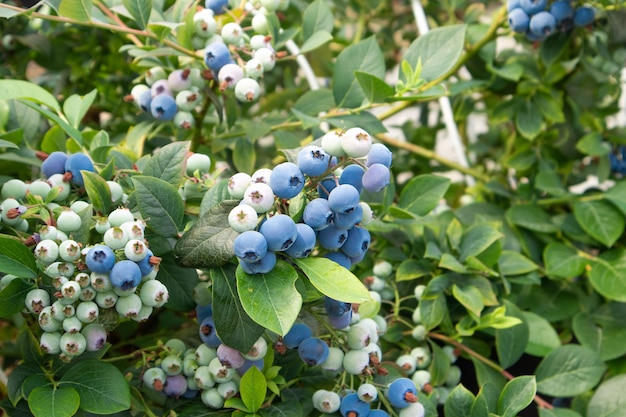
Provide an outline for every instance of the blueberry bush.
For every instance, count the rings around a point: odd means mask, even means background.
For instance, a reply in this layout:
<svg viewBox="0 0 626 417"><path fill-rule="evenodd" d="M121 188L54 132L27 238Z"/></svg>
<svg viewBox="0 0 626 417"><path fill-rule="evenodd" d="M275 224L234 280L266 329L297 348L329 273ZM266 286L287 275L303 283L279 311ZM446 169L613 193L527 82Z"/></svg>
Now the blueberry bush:
<svg viewBox="0 0 626 417"><path fill-rule="evenodd" d="M626 376L626 118L625 108L626 6L619 0L430 1L322 0L16 0L0 3L0 189L0 410L9 416L50 416L379 417L468 416L613 417L624 416Z"/></svg>

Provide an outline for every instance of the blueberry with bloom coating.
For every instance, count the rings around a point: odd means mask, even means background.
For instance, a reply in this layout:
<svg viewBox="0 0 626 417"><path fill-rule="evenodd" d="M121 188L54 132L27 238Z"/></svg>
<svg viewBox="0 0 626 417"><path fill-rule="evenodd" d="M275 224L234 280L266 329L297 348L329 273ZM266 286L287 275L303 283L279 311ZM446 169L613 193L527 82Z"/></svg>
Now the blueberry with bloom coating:
<svg viewBox="0 0 626 417"><path fill-rule="evenodd" d="M208 45L205 50L205 62L208 67L216 73L225 65L231 62L230 53L228 46L224 43L220 41L216 42L213 42Z"/></svg>
<svg viewBox="0 0 626 417"><path fill-rule="evenodd" d="M390 181L390 172L388 168L382 164L375 163L371 165L365 173L362 178L362 183L363 187L368 191L374 192L378 192L388 185Z"/></svg>
<svg viewBox="0 0 626 417"><path fill-rule="evenodd" d="M354 227L348 231L348 236L345 242L341 247L341 251L351 258L358 257L362 255L368 250L370 242L370 234L368 230L364 228L360 227Z"/></svg>
<svg viewBox="0 0 626 417"><path fill-rule="evenodd" d="M142 275L140 268L135 262L128 260L123 260L116 263L111 270L109 278L113 287L124 290L128 290L137 287L141 281Z"/></svg>
<svg viewBox="0 0 626 417"><path fill-rule="evenodd" d="M239 351L222 343L217 348L217 356L220 360L221 364L229 368L237 369L244 365L245 359Z"/></svg>
<svg viewBox="0 0 626 417"><path fill-rule="evenodd" d="M367 153L366 166L368 167L375 163L379 163L384 165L389 168L392 162L392 153L387 146L381 143L376 143L372 145L372 146L368 154Z"/></svg>
<svg viewBox="0 0 626 417"><path fill-rule="evenodd" d="M333 225L339 229L347 230L351 229L359 223L361 223L363 214L363 208L359 203L354 210L348 213L335 213L333 216Z"/></svg>
<svg viewBox="0 0 626 417"><path fill-rule="evenodd" d="M259 260L266 255L268 248L268 243L264 235L257 231L251 230L242 233L235 238L233 247L235 255L244 262L251 263Z"/></svg>
<svg viewBox="0 0 626 417"><path fill-rule="evenodd" d="M217 334L215 327L215 323L212 316L205 318L200 324L199 331L199 335L202 340L207 346L211 347L216 348L222 343Z"/></svg>
<svg viewBox="0 0 626 417"><path fill-rule="evenodd" d="M341 400L340 411L342 417L367 417L370 411L370 404L365 402L361 401L356 393L352 393L347 395Z"/></svg>
<svg viewBox="0 0 626 417"><path fill-rule="evenodd" d="M228 5L228 0L206 0L205 4L205 8L210 10L214 12L216 16L217 15L224 14Z"/></svg>
<svg viewBox="0 0 626 417"><path fill-rule="evenodd" d="M140 270L142 278L152 273L159 262L160 258L154 256L152 251L148 248L146 251L146 256L140 261L136 263Z"/></svg>
<svg viewBox="0 0 626 417"><path fill-rule="evenodd" d="M554 32L556 27L556 20L552 14L546 11L542 11L532 16L530 20L529 26L529 30L533 35L544 37L548 36Z"/></svg>
<svg viewBox="0 0 626 417"><path fill-rule="evenodd" d="M365 173L365 169L363 169L360 165L354 164L345 167L341 174L339 178L339 184L347 184L351 185L359 191L359 194L363 190L362 182L362 178Z"/></svg>
<svg viewBox="0 0 626 417"><path fill-rule="evenodd" d="M85 256L85 261L87 266L91 271L99 273L105 273L111 271L111 270L115 264L115 255L112 249L106 245L99 244L90 248Z"/></svg>
<svg viewBox="0 0 626 417"><path fill-rule="evenodd" d="M277 214L263 222L259 230L267 242L267 249L273 251L284 251L290 248L296 240L298 236L298 230L292 218L284 214Z"/></svg>
<svg viewBox="0 0 626 417"><path fill-rule="evenodd" d="M269 184L275 195L281 198L290 199L298 195L303 188L305 183L304 175L298 165L290 162L285 162L278 165L273 169L270 177Z"/></svg>
<svg viewBox="0 0 626 417"><path fill-rule="evenodd" d="M297 165L304 174L311 176L318 176L323 174L328 168L330 160L330 156L319 146L309 145L301 149L297 157Z"/></svg>
<svg viewBox="0 0 626 417"><path fill-rule="evenodd" d="M264 274L269 272L273 269L276 264L277 259L275 252L269 251L262 258L255 262L250 263L244 262L240 260L239 263L245 273L249 274Z"/></svg>
<svg viewBox="0 0 626 417"><path fill-rule="evenodd" d="M297 233L297 237L295 241L285 252L288 255L294 258L303 258L308 256L313 250L316 244L316 233L311 227L304 223L296 223Z"/></svg>
<svg viewBox="0 0 626 417"><path fill-rule="evenodd" d="M168 95L164 94L160 94L153 98L150 104L150 109L152 116L156 119L164 121L173 120L178 110L175 99Z"/></svg>
<svg viewBox="0 0 626 417"><path fill-rule="evenodd" d="M344 244L348 237L348 234L347 230L337 228L335 225L330 225L330 226L322 230L318 233L318 240L320 245L324 248L331 251L338 250Z"/></svg>
<svg viewBox="0 0 626 417"><path fill-rule="evenodd" d="M529 26L530 18L524 10L520 8L516 8L509 12L508 18L508 22L510 27L514 32L521 33L527 33Z"/></svg>
<svg viewBox="0 0 626 417"><path fill-rule="evenodd" d="M389 385L386 395L391 405L397 408L406 408L412 403L417 402L417 389L415 384L411 379L405 378L398 378Z"/></svg>
<svg viewBox="0 0 626 417"><path fill-rule="evenodd" d="M522 9L530 16L534 15L544 10L545 10L547 4L547 0L520 0L519 4Z"/></svg>
<svg viewBox="0 0 626 417"><path fill-rule="evenodd" d="M65 152L55 151L48 155L41 165L41 171L43 175L47 178L55 174L61 174L65 173L65 164L67 160L68 156Z"/></svg>
<svg viewBox="0 0 626 417"><path fill-rule="evenodd" d="M86 340L86 351L97 351L101 349L106 343L107 338L107 334L105 329L103 325L99 323L90 323L85 326L81 331Z"/></svg>
<svg viewBox="0 0 626 417"><path fill-rule="evenodd" d="M359 191L351 185L347 184L340 184L329 193L328 198L329 206L333 212L342 213L348 213L355 209L355 207L359 204L360 198Z"/></svg>
<svg viewBox="0 0 626 417"><path fill-rule="evenodd" d="M292 349L296 349L303 340L312 336L312 332L310 327L303 323L294 323L289 331L283 336L282 341L287 348Z"/></svg>
<svg viewBox="0 0 626 417"><path fill-rule="evenodd" d="M79 186L84 186L84 182L81 170L92 172L96 171L91 160L87 155L80 153L74 153L76 154L69 155L65 163L65 172L71 174L71 182Z"/></svg>
<svg viewBox="0 0 626 417"><path fill-rule="evenodd" d="M594 20L595 16L595 9L591 7L584 6L576 8L574 14L573 21L575 26L586 26L592 24Z"/></svg>
<svg viewBox="0 0 626 417"><path fill-rule="evenodd" d="M312 366L318 365L327 359L329 352L329 346L322 340L315 337L308 337L300 342L298 345L298 353L300 357L307 365Z"/></svg>
<svg viewBox="0 0 626 417"><path fill-rule="evenodd" d="M332 223L333 213L328 203L328 200L323 198L317 198L310 201L305 207L303 213L303 221L313 229L313 230L318 231L325 229Z"/></svg>

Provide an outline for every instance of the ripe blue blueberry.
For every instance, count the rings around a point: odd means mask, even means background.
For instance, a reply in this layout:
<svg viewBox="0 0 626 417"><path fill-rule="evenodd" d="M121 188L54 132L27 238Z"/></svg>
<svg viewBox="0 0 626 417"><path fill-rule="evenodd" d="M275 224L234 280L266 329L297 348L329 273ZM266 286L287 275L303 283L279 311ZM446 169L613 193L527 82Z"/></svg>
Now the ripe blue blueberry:
<svg viewBox="0 0 626 417"><path fill-rule="evenodd" d="M88 268L92 271L100 273L105 273L111 271L115 263L115 255L112 249L105 245L97 245L90 248L87 253L85 257L85 261Z"/></svg>
<svg viewBox="0 0 626 417"><path fill-rule="evenodd" d="M326 178L321 181L320 182L317 187L318 193L320 198L328 199L329 194L333 189L337 187L338 183L334 178Z"/></svg>
<svg viewBox="0 0 626 417"><path fill-rule="evenodd" d="M355 209L349 213L335 213L333 216L333 223L336 228L346 230L350 229L362 221L363 209L361 205L357 205Z"/></svg>
<svg viewBox="0 0 626 417"><path fill-rule="evenodd" d="M146 251L146 256L140 261L136 263L140 270L141 276L146 276L150 274L154 270L155 266L153 257L155 258L152 251L148 248Z"/></svg>
<svg viewBox="0 0 626 417"><path fill-rule="evenodd" d="M300 342L298 345L298 353L301 359L308 365L313 366L318 365L327 359L329 352L329 346L322 340L315 337L308 337Z"/></svg>
<svg viewBox="0 0 626 417"><path fill-rule="evenodd" d="M137 102L138 106L140 107L142 111L146 112L150 112L150 107L152 99L152 94L150 88L142 93L141 94Z"/></svg>
<svg viewBox="0 0 626 417"><path fill-rule="evenodd" d="M340 301L333 299L329 297L324 297L324 306L325 310L329 317L339 317L345 314L346 312L351 311L352 307L350 303Z"/></svg>
<svg viewBox="0 0 626 417"><path fill-rule="evenodd" d="M529 30L533 35L539 36L546 37L553 33L556 27L556 20L552 14L546 11L541 11L531 17L529 25Z"/></svg>
<svg viewBox="0 0 626 417"><path fill-rule="evenodd" d="M521 33L525 33L528 31L530 19L524 10L520 8L516 8L509 12L508 21L509 25L514 32Z"/></svg>
<svg viewBox="0 0 626 417"><path fill-rule="evenodd" d="M338 250L344 244L347 239L348 235L347 230L338 228L334 225L330 225L330 226L318 232L318 240L320 245L324 248L331 251Z"/></svg>
<svg viewBox="0 0 626 417"><path fill-rule="evenodd" d="M365 171L360 165L355 164L345 167L339 178L339 184L347 184L351 185L357 189L360 193L362 190L362 178L365 172Z"/></svg>
<svg viewBox="0 0 626 417"><path fill-rule="evenodd" d="M341 246L341 251L351 258L358 257L362 255L368 250L370 243L370 234L368 230L364 228L360 227L355 227L348 231L348 237L345 243Z"/></svg>
<svg viewBox="0 0 626 417"><path fill-rule="evenodd" d="M318 231L325 229L331 224L333 218L333 214L327 199L317 198L310 201L305 207L303 214L303 221L313 229L313 230Z"/></svg>
<svg viewBox="0 0 626 417"><path fill-rule="evenodd" d="M216 73L225 65L231 62L230 52L227 45L223 42L219 41L220 42L213 42L208 45L205 50L205 62L208 67Z"/></svg>
<svg viewBox="0 0 626 417"><path fill-rule="evenodd" d="M137 263L129 260L123 260L116 263L111 270L110 275L111 284L115 288L119 288L123 290L128 290L137 287L141 281L142 273Z"/></svg>
<svg viewBox="0 0 626 417"><path fill-rule="evenodd" d="M58 151L53 152L42 162L41 167L42 174L47 178L55 174L63 174L65 171L65 165L68 155L64 152Z"/></svg>
<svg viewBox="0 0 626 417"><path fill-rule="evenodd" d="M329 259L342 266L347 269L350 269L352 263L350 259L345 253L341 252L328 252L328 253L324 255L324 257Z"/></svg>
<svg viewBox="0 0 626 417"><path fill-rule="evenodd" d="M249 263L256 262L266 255L268 248L268 243L265 237L259 232L252 230L241 233L234 241L234 252L237 257L243 261Z"/></svg>
<svg viewBox="0 0 626 417"><path fill-rule="evenodd" d="M575 26L586 26L592 24L594 20L595 16L595 9L591 7L582 6L584 7L579 7L575 10L573 19Z"/></svg>
<svg viewBox="0 0 626 417"><path fill-rule="evenodd" d="M509 12L516 8L520 8L521 6L521 1L519 0L507 0L507 11Z"/></svg>
<svg viewBox="0 0 626 417"><path fill-rule="evenodd" d="M278 214L271 217L261 224L259 231L264 237L267 242L267 249L273 251L284 251L290 248L296 240L298 236L298 230L295 223L292 218L284 214Z"/></svg>
<svg viewBox="0 0 626 417"><path fill-rule="evenodd" d="M270 175L269 184L275 195L281 198L288 199L295 197L303 189L305 182L304 176L301 170L296 164L289 162L285 162L278 165L272 170L272 174Z"/></svg>
<svg viewBox="0 0 626 417"><path fill-rule="evenodd" d="M342 398L340 408L340 412L343 417L367 417L370 411L370 404L365 402L361 401L356 393L351 393Z"/></svg>
<svg viewBox="0 0 626 417"><path fill-rule="evenodd" d="M84 181L82 175L81 170L89 171L90 172L94 172L94 166L91 160L87 155L80 153L76 153L69 156L68 157L65 163L65 171L71 173L71 182L77 185L82 186L84 185Z"/></svg>
<svg viewBox="0 0 626 417"><path fill-rule="evenodd" d="M328 168L330 160L330 156L319 146L309 145L301 149L297 157L297 165L304 174L311 176L318 176L324 173Z"/></svg>
<svg viewBox="0 0 626 417"><path fill-rule="evenodd" d="M295 323L287 333L283 336L282 340L285 346L290 349L296 349L303 340L312 336L312 332L309 326L303 323Z"/></svg>
<svg viewBox="0 0 626 417"><path fill-rule="evenodd" d="M329 206L333 212L344 213L348 213L355 209L355 207L359 204L360 198L359 191L351 185L347 184L340 184L329 193L328 198Z"/></svg>
<svg viewBox="0 0 626 417"><path fill-rule="evenodd" d="M368 415L368 417L389 417L389 415L385 410L379 409L374 409L373 411L372 409ZM416 417L418 416L413 416Z"/></svg>
<svg viewBox="0 0 626 417"><path fill-rule="evenodd" d="M209 316L204 319L200 324L199 331L199 335L202 340L207 346L211 347L216 348L222 343L217 334L215 327L215 323L213 317Z"/></svg>
<svg viewBox="0 0 626 417"><path fill-rule="evenodd" d="M205 8L208 9L212 10L216 15L224 14L226 10L225 9L228 5L228 0L206 0L205 4Z"/></svg>
<svg viewBox="0 0 626 417"><path fill-rule="evenodd" d="M375 163L379 163L384 165L390 168L392 161L392 152L384 144L378 143L374 143L372 147L367 155L366 164L368 167Z"/></svg>
<svg viewBox="0 0 626 417"><path fill-rule="evenodd" d="M571 21L574 16L574 9L571 4L570 0L559 0L552 3L550 7L550 13L556 18L557 25L561 26L565 21Z"/></svg>
<svg viewBox="0 0 626 417"><path fill-rule="evenodd" d="M546 9L547 4L547 0L520 0L520 7L530 16L540 12Z"/></svg>
<svg viewBox="0 0 626 417"><path fill-rule="evenodd" d="M297 233L297 237L294 243L286 250L286 254L294 258L302 258L306 257L311 253L315 246L317 237L315 231L311 227L304 223L296 223Z"/></svg>
<svg viewBox="0 0 626 417"><path fill-rule="evenodd" d="M390 181L390 173L389 169L384 165L376 163L369 167L363 176L362 181L363 186L367 191L376 192L381 191L384 187L388 185Z"/></svg>
<svg viewBox="0 0 626 417"><path fill-rule="evenodd" d="M153 117L160 120L164 121L168 121L174 118L178 110L175 99L168 95L164 94L160 94L153 98L150 104L150 110Z"/></svg>
<svg viewBox="0 0 626 417"><path fill-rule="evenodd" d="M244 262L240 260L239 263L244 271L249 274L264 274L269 272L273 269L276 264L277 259L275 252L269 251L262 258L257 261L252 263Z"/></svg>
<svg viewBox="0 0 626 417"><path fill-rule="evenodd" d="M407 408L411 403L415 403L417 400L417 389L415 384L411 379L405 378L398 378L389 385L387 393L387 397L392 406L399 408Z"/></svg>

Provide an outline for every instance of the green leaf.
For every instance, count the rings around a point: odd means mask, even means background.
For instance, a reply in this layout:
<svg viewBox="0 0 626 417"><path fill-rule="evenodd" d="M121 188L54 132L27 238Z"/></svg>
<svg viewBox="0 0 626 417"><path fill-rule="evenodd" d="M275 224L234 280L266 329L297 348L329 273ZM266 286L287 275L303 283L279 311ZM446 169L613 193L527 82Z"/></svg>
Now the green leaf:
<svg viewBox="0 0 626 417"><path fill-rule="evenodd" d="M580 312L574 318L572 324L572 329L577 339L582 346L586 347L595 352L598 352L600 357L603 361L607 361L618 358L626 354L626 326L622 325L615 326L603 322L602 317L598 317L594 314Z"/></svg>
<svg viewBox="0 0 626 417"><path fill-rule="evenodd" d="M529 330L528 342L525 348L525 352L531 355L544 357L554 350L561 346L561 342L555 329L546 319L534 313L525 311L523 313L524 322L526 323Z"/></svg>
<svg viewBox="0 0 626 417"><path fill-rule="evenodd" d="M306 40L303 44L300 49L300 53L307 53L312 51L331 41L333 38L332 34L325 30L319 30L314 33L308 38Z"/></svg>
<svg viewBox="0 0 626 417"><path fill-rule="evenodd" d="M282 401L280 402L276 402L267 407L260 410L259 411L262 417L303 417L304 413L301 402L296 401Z"/></svg>
<svg viewBox="0 0 626 417"><path fill-rule="evenodd" d="M321 89L308 91L299 97L292 107L292 108L310 116L316 116L321 112L325 112L330 108L335 106L333 95L331 90L326 88L319 88Z"/></svg>
<svg viewBox="0 0 626 417"><path fill-rule="evenodd" d="M265 329L250 318L242 306L237 289L237 281L235 273L236 266L229 264L222 267L215 267L210 270L210 277L213 283L213 315L215 322L216 330L222 342L242 352L248 352L253 345L263 333Z"/></svg>
<svg viewBox="0 0 626 417"><path fill-rule="evenodd" d="M262 405L264 401L267 389L267 382L264 375L261 372L256 366L252 366L243 375L240 382L240 391L242 400L248 409L252 412L258 411Z"/></svg>
<svg viewBox="0 0 626 417"><path fill-rule="evenodd" d="M246 274L241 267L237 267L237 288L242 306L251 318L259 324L280 335L285 335L297 318L302 305L302 297L295 287L298 275L295 269L285 261L278 261L275 267L267 274Z"/></svg>
<svg viewBox="0 0 626 417"><path fill-rule="evenodd" d="M473 394L461 384L459 384L451 391L444 404L444 413L446 417L472 417L472 407L473 407L475 398Z"/></svg>
<svg viewBox="0 0 626 417"><path fill-rule="evenodd" d="M239 204L239 200L226 200L217 205L210 208L189 231L185 233L175 246L174 253L181 265L186 267L209 268L222 266L234 257L233 242L239 234L230 227L228 221L228 215L232 209Z"/></svg>
<svg viewBox="0 0 626 417"><path fill-rule="evenodd" d="M384 58L374 36L372 36L357 43L350 45L341 52L337 58L333 75L333 92L335 100L339 107L352 108L360 106L365 96L354 75L356 70L372 74L380 78L384 77L385 69Z"/></svg>
<svg viewBox="0 0 626 417"><path fill-rule="evenodd" d="M606 366L596 353L584 347L577 345L564 345L552 352L544 358L537 368L535 373L537 380L537 389L540 393L557 397L569 397L581 394L586 391L593 388L600 380L606 369Z"/></svg>
<svg viewBox="0 0 626 417"><path fill-rule="evenodd" d="M212 187L205 193L202 199L200 207L200 217L204 216L211 208L218 205L223 201L228 200L232 198L228 190L228 178L220 180Z"/></svg>
<svg viewBox="0 0 626 417"><path fill-rule="evenodd" d="M553 222L549 214L544 210L536 205L528 204L512 205L506 212L506 218L511 224L537 232L544 233L553 233L559 230Z"/></svg>
<svg viewBox="0 0 626 417"><path fill-rule="evenodd" d="M82 147L82 136L80 132L75 128L69 124L62 118L58 115L43 107L37 104L27 100L21 100L20 103L27 107L32 109L46 117L49 120L56 123L58 125L73 139L75 143L78 147Z"/></svg>
<svg viewBox="0 0 626 417"><path fill-rule="evenodd" d="M32 390L28 398L29 406L35 417L70 417L74 415L79 408L80 398L77 390L71 387L53 387L52 384L38 387Z"/></svg>
<svg viewBox="0 0 626 417"><path fill-rule="evenodd" d="M448 71L453 68L463 52L465 37L466 25L451 25L430 30L425 34L420 36L414 41L410 45L403 57L404 60L410 63L413 69L417 68L418 61L421 63L421 71L420 78L430 82L444 75ZM400 78L405 82L410 80L403 79L403 74L400 74Z"/></svg>
<svg viewBox="0 0 626 417"><path fill-rule="evenodd" d="M444 177L430 174L424 174L411 179L404 187L399 197L398 207L406 210L417 216L424 216L434 209L444 195L450 185L450 180Z"/></svg>
<svg viewBox="0 0 626 417"><path fill-rule="evenodd" d="M74 128L78 128L83 118L89 109L95 99L98 91L95 89L89 93L81 97L75 93L66 99L63 105L63 111L68 121Z"/></svg>
<svg viewBox="0 0 626 417"><path fill-rule="evenodd" d="M395 278L397 282L410 280L414 279L419 278L426 275L430 272L429 267L427 263L418 261L413 259L406 259L400 263L396 272Z"/></svg>
<svg viewBox="0 0 626 417"><path fill-rule="evenodd" d="M150 15L152 8L152 0L123 0L123 4L141 30L145 29L149 21Z"/></svg>
<svg viewBox="0 0 626 417"><path fill-rule="evenodd" d="M625 224L624 217L615 207L603 201L579 201L573 204L574 215L578 223L585 232L605 245L610 248L616 242L624 231Z"/></svg>
<svg viewBox="0 0 626 417"><path fill-rule="evenodd" d="M477 224L472 226L464 233L460 247L460 260L463 261L472 256L477 256L486 250L486 249L503 236L495 227L489 224Z"/></svg>
<svg viewBox="0 0 626 417"><path fill-rule="evenodd" d="M563 196L568 194L564 187L562 181L560 177L555 171L549 170L545 170L538 173L535 179L535 187L540 190L551 195L558 196Z"/></svg>
<svg viewBox="0 0 626 417"><path fill-rule="evenodd" d="M422 298L420 301L419 306L422 323L428 331L437 326L444 318L447 312L447 305L445 295L440 294L435 297L426 299Z"/></svg>
<svg viewBox="0 0 626 417"><path fill-rule="evenodd" d="M622 214L626 215L626 181L619 181L615 185L603 194L604 198L612 203L622 212Z"/></svg>
<svg viewBox="0 0 626 417"><path fill-rule="evenodd" d="M22 363L12 370L8 378L7 387L7 394L9 399L13 405L17 404L19 400L23 398L22 386L26 379L31 376L42 372L42 369L36 363L28 362L26 363Z"/></svg>
<svg viewBox="0 0 626 417"><path fill-rule="evenodd" d="M523 354L530 338L530 327L524 320L523 312L513 303L507 300L503 300L506 307L506 315L520 319L522 321L520 324L504 329L499 329L495 331L496 339L496 349L500 365L504 368L508 368L517 362Z"/></svg>
<svg viewBox="0 0 626 417"><path fill-rule="evenodd" d="M524 100L519 102L516 108L515 121L515 125L520 134L525 138L531 140L535 139L542 131L542 116L530 100Z"/></svg>
<svg viewBox="0 0 626 417"><path fill-rule="evenodd" d="M290 110L298 119L302 124L302 129L308 129L319 126L320 122L319 118L308 115L300 111L295 108L291 108Z"/></svg>
<svg viewBox="0 0 626 417"><path fill-rule="evenodd" d="M528 406L533 400L537 390L537 384L534 376L530 375L528 376L522 376L514 378L506 384L500 396L498 403L498 414L502 417L516 417L518 413Z"/></svg>
<svg viewBox="0 0 626 417"><path fill-rule="evenodd" d="M325 0L315 0L308 5L304 11L302 17L302 32L305 42L319 31L325 31L330 34L332 32L334 25L334 17L331 9Z"/></svg>
<svg viewBox="0 0 626 417"><path fill-rule="evenodd" d="M131 402L130 390L127 382L122 374L114 365L94 359L88 359L72 365L63 375L58 384L59 387L72 387L80 394L80 409L87 412L98 414L110 414L130 409Z"/></svg>
<svg viewBox="0 0 626 417"><path fill-rule="evenodd" d="M571 409L559 408L556 407L552 409L542 408L538 409L539 413L539 417L583 417L579 413Z"/></svg>
<svg viewBox="0 0 626 417"><path fill-rule="evenodd" d="M526 257L518 252L503 250L498 260L498 269L501 275L505 276L526 274L535 270L539 267L536 264Z"/></svg>
<svg viewBox="0 0 626 417"><path fill-rule="evenodd" d="M91 14L93 6L93 0L62 0L59 6L58 10L60 15L66 17L77 20L83 22L87 22L91 20Z"/></svg>
<svg viewBox="0 0 626 417"><path fill-rule="evenodd" d="M253 172L255 164L256 158L256 154L254 149L254 145L250 139L241 137L236 139L235 144L233 155L233 161L237 169L241 172Z"/></svg>
<svg viewBox="0 0 626 417"><path fill-rule="evenodd" d="M169 183L160 179L146 176L141 176L137 175L132 177L132 181L134 185L137 204L139 210L148 225L157 235L165 237L172 237L177 235L179 229L182 229L184 214L184 204L180 195L175 187Z"/></svg>
<svg viewBox="0 0 626 417"><path fill-rule="evenodd" d="M611 151L611 145L607 142L604 141L602 135L598 132L592 132L583 136L576 144L576 149L580 152L587 155L594 156L598 157L608 155Z"/></svg>
<svg viewBox="0 0 626 417"><path fill-rule="evenodd" d="M14 278L0 293L0 318L8 318L24 309L26 295L30 290L34 288L34 285L19 278Z"/></svg>
<svg viewBox="0 0 626 417"><path fill-rule="evenodd" d="M443 385L447 379L451 364L448 356L441 347L432 341L429 341L432 359L428 369L431 375L431 385L436 386Z"/></svg>
<svg viewBox="0 0 626 417"><path fill-rule="evenodd" d="M484 305L480 291L476 287L470 286L460 287L454 284L452 288L452 293L455 299L461 303L468 311L472 317L476 320L479 318L484 307Z"/></svg>
<svg viewBox="0 0 626 417"><path fill-rule="evenodd" d="M108 214L112 201L111 191L106 181L99 175L93 172L81 171L84 181L85 190L95 211L101 214Z"/></svg>
<svg viewBox="0 0 626 417"><path fill-rule="evenodd" d="M166 307L171 310L181 312L188 312L194 309L196 304L193 297L193 291L198 282L198 275L196 270L192 268L184 268L177 265L172 255L168 254L163 256L158 270L157 279L163 283L168 288L169 294L169 298Z"/></svg>
<svg viewBox="0 0 626 417"><path fill-rule="evenodd" d="M554 278L565 278L563 279L573 278L582 275L587 261L583 258L579 256L575 250L559 242L551 242L544 248L543 256L546 272L549 277Z"/></svg>
<svg viewBox="0 0 626 417"><path fill-rule="evenodd" d="M157 178L167 182L176 188L183 182L184 174L184 166L189 150L190 142L173 142L159 149L152 154L150 159L143 170L143 175Z"/></svg>
<svg viewBox="0 0 626 417"><path fill-rule="evenodd" d="M25 245L15 238L4 235L0 235L0 271L6 274L11 274L21 278L37 278L38 272L33 253Z"/></svg>
<svg viewBox="0 0 626 417"><path fill-rule="evenodd" d="M369 292L360 280L347 269L326 258L311 257L307 258L293 259L294 263L300 268L310 281L313 286L323 294L340 301L354 303L362 303L370 298Z"/></svg>
<svg viewBox="0 0 626 417"><path fill-rule="evenodd" d="M459 262L459 261L454 255L447 253L443 253L437 266L440 268L447 269L459 273L465 273L468 271L463 264Z"/></svg>
<svg viewBox="0 0 626 417"><path fill-rule="evenodd" d="M626 397L624 394L624 388L626 385L626 375L622 374L613 377L603 382L596 390L588 404L587 411L587 416L600 417L621 417L624 413L624 409L626 406Z"/></svg>
<svg viewBox="0 0 626 417"><path fill-rule="evenodd" d="M394 94L394 88L388 84L382 79L366 72L359 71L355 71L356 78L365 96L366 100L370 103L379 103L384 102L386 98Z"/></svg>
<svg viewBox="0 0 626 417"><path fill-rule="evenodd" d="M61 108L57 100L48 91L37 85L26 81L18 80L6 79L4 80L0 80L0 96L3 100L18 99L27 99L44 105L57 112L60 112Z"/></svg>

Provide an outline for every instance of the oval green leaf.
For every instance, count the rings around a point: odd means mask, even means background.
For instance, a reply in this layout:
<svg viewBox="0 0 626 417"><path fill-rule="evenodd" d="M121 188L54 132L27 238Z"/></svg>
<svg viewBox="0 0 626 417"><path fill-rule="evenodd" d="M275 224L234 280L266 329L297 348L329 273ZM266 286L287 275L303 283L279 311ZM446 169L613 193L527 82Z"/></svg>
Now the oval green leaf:
<svg viewBox="0 0 626 417"><path fill-rule="evenodd" d="M313 286L323 294L340 301L354 303L361 303L370 299L369 291L358 278L347 269L328 259L313 257L309 258L294 259L294 262L308 278Z"/></svg>

